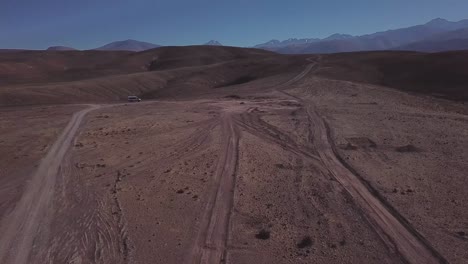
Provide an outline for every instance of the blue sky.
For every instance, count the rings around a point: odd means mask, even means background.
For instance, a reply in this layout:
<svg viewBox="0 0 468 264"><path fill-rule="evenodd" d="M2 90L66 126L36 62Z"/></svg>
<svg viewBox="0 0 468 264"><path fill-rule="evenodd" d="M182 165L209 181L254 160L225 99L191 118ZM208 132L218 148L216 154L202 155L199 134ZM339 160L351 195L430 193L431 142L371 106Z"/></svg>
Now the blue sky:
<svg viewBox="0 0 468 264"><path fill-rule="evenodd" d="M246 0L227 1L219 0L135 0L131 1L114 0L0 0L0 48L13 48L42 49L55 45L63 45L83 49L94 48L117 40L134 39L164 45L181 45L202 44L214 38L225 45L242 46L250 46L274 39L325 37L334 33L342 33L358 35L424 23L434 18L440 17L454 21L468 18L468 1L464 0L332 0L315 1L311 0L290 0L286 1Z"/></svg>

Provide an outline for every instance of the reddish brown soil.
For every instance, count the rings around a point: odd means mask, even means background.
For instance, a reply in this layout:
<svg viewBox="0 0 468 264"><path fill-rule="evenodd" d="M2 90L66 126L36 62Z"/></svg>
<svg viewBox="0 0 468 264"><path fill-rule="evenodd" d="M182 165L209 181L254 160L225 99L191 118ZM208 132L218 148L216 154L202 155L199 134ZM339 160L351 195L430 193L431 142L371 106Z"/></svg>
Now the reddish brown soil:
<svg viewBox="0 0 468 264"><path fill-rule="evenodd" d="M11 85L0 87L2 102L19 105L0 108L1 183L0 194L0 263L251 263L464 263L468 261L468 224L466 168L468 128L467 105L419 94L424 91L412 94L368 83L382 83L370 80L381 74L381 69L371 64L349 61L351 57L365 59L369 56L396 56L401 53L349 54L322 56L287 56L230 48L190 47L116 55L121 62L159 52L159 61L145 60L153 71L109 76L101 72L98 79L75 80L61 84ZM339 75L344 60L371 69L365 81L359 67L347 75ZM130 104L121 101L130 92L156 99Z"/></svg>

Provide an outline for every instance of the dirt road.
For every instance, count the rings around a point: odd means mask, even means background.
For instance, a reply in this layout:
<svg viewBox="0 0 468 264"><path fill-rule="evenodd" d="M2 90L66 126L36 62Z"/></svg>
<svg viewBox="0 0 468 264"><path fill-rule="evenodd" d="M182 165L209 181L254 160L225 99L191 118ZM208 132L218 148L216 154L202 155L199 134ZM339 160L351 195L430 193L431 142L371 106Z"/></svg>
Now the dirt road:
<svg viewBox="0 0 468 264"><path fill-rule="evenodd" d="M323 119L310 106L306 109L313 124L315 139L314 145L318 152L324 165L338 182L346 189L365 212L367 216L375 226L377 232L381 235L382 239L388 243L390 247L394 246L404 259L410 263L446 263L445 259L405 220L395 210L390 211L387 205L384 204L375 196L377 193L364 184L355 173L344 165L334 150L334 144L331 139L330 131Z"/></svg>
<svg viewBox="0 0 468 264"><path fill-rule="evenodd" d="M240 131L255 135L290 152L303 157L314 163L317 168L331 174L351 196L388 247L396 251L404 261L411 263L445 263L446 261L397 211L378 197L378 193L370 187L343 162L334 150L334 144L331 139L330 130L325 121L314 108L313 101L295 96L285 90L291 85L299 81L310 73L318 63L320 58L310 58L311 63L299 74L289 81L277 87L277 91L296 101L305 109L308 116L309 127L311 128L308 146L299 145L287 135L262 120L257 108L253 107L236 114L224 113L222 117L223 137L223 150L219 159L211 198L207 205L202 221L196 244L188 256L187 263L219 263L227 260L228 252L229 224L235 183L239 137Z"/></svg>
<svg viewBox="0 0 468 264"><path fill-rule="evenodd" d="M234 212L235 196L239 164L240 146L246 137L252 135L260 140L252 145L257 146L261 141L285 151L277 155L291 154L300 161L294 169L299 176L313 170L318 175L331 175L332 179L323 177L335 196L342 188L353 198L351 203L357 205L357 212L362 214L382 240L392 252L396 252L403 262L414 263L443 263L447 262L415 228L389 204L347 164L338 155L326 120L316 108L313 100L307 93L297 94L287 90L310 74L319 64L320 58L311 58L308 66L292 79L274 88L276 92L272 98L247 100L243 102L227 100L183 103L193 107L180 114L180 122L187 122L183 125L164 127L163 117L156 118L151 111L147 115L148 127L140 120L136 126L122 126L126 122L132 122L132 117L110 124L118 128L108 132L102 127L97 127L82 137L104 134L100 143L93 139L91 151L99 150L98 144L120 134L125 136L115 143L129 142L137 138L135 131L149 131L156 126L161 125L160 131L172 129L166 134L174 134L184 127L198 126L198 130L190 130L166 146L169 154L156 162L149 149L135 150L132 157L126 153L120 157L111 151L116 149L111 143L110 151L102 151L101 156L116 159L115 164L106 167L112 168L126 160L125 169L136 169L132 181L140 178L143 186L138 189L130 183L122 190L122 197L132 197L133 192L138 192L137 202L127 199L127 205L144 204L144 187L151 187L141 175L146 175L145 168L155 168L164 172L156 170L148 177L150 181L161 180L147 191L148 201L158 189L162 194L152 198L157 202L145 206L149 216L145 227L154 232L153 236L160 235L155 228L147 228L154 222L171 226L169 214L161 213L160 218L169 217L167 223L153 216L157 211L173 213L177 218L182 216L171 203L177 200L169 195L181 196L185 189L172 193L178 181L184 181L182 170L157 168L162 164L179 162L184 156L194 157L207 149L205 145L213 130L220 128L219 151L213 160L214 173L207 180L201 174L206 175L210 164L205 159L201 159L206 167L200 170L199 174L189 171L201 179L203 183L208 182L206 191L202 188L190 199L194 204L206 194L206 202L200 205L202 209L192 214L192 218L200 221L193 235L177 226L165 229L175 233L168 233L171 238L187 236L187 241L193 241L186 251L175 249L178 254L185 256L185 263L217 263L230 261L232 216ZM74 114L67 126L43 159L25 189L22 197L12 212L3 218L0 228L0 262L18 264L29 263L39 228L50 223L52 201L56 180L63 158L75 136L85 115L101 107L93 105ZM293 136L264 120L263 108L276 107L281 111L291 108L304 113L308 139L300 142ZM188 113L212 117L193 125ZM322 197L326 206L329 198L319 190L313 196ZM277 163L277 168L284 171L294 166ZM111 194L118 201L118 189L115 183ZM296 180L295 188L288 191L299 190L303 180ZM259 163L252 162L251 173L262 175L254 169ZM124 221L125 214L119 208L119 221ZM145 218L135 214L132 221L137 222ZM134 115L140 117L142 112L140 106ZM304 209L301 213L306 215L315 213ZM157 147L155 152L161 153L165 148ZM187 189L195 189L193 185L186 184ZM254 219L250 222L257 223L265 220ZM124 152L133 147L123 146ZM122 178L117 178L116 183L121 184ZM116 120L121 113L114 112ZM175 179L169 179L172 170ZM68 224L62 229L68 233ZM306 162L310 167L301 169ZM106 178L99 174L93 178ZM268 209L275 205L266 203ZM147 250L148 258L154 257ZM283 227L292 222L288 219ZM158 137L168 136L162 132ZM136 227L129 232L138 232ZM175 106L174 112L181 110ZM172 191L168 196L164 191ZM172 124L173 118L166 123ZM142 166L147 160L149 165ZM161 243L166 244L163 236ZM188 204L185 200L179 204ZM145 241L152 242L152 237ZM333 211L325 206L325 210ZM208 104L211 108L204 109ZM319 219L318 225L323 225ZM137 226L141 231L143 226ZM109 230L115 233L119 230Z"/></svg>
<svg viewBox="0 0 468 264"><path fill-rule="evenodd" d="M333 176L351 195L364 212L384 241L391 247L395 247L396 251L409 263L446 263L447 261L415 229L395 210L378 198L378 193L360 179L358 175L340 159L335 150L334 144L331 138L331 132L325 121L314 108L313 102L293 95L285 91L286 86L281 86L277 90L283 94L296 100L305 107L311 124L313 139L313 147L320 157L322 164ZM314 62L300 74L300 78L293 78L294 82L298 81L312 71L316 63Z"/></svg>
<svg viewBox="0 0 468 264"><path fill-rule="evenodd" d="M48 223L48 219L51 206L51 200L54 194L55 181L63 158L69 147L85 115L91 111L100 107L92 105L87 108L75 113L66 127L43 159L27 185L20 200L14 209L3 221L1 226L0 249L0 262L5 263L20 264L29 263L29 256L34 244L39 226Z"/></svg>
<svg viewBox="0 0 468 264"><path fill-rule="evenodd" d="M232 113L227 112L221 117L222 121L223 145L216 169L213 192L207 205L202 220L200 231L197 236L196 243L190 255L188 256L187 263L219 263L225 259L229 234L229 224L232 207L235 184L236 170L238 158L238 153L239 133L238 129L233 121Z"/></svg>

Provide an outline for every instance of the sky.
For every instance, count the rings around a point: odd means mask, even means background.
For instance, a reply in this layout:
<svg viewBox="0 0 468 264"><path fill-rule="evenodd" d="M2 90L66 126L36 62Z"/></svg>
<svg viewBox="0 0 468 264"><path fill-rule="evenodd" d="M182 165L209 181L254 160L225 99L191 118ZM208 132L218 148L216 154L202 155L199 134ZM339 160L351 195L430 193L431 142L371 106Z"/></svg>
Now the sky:
<svg viewBox="0 0 468 264"><path fill-rule="evenodd" d="M251 46L275 39L283 40L290 38L323 38L335 33L359 35L380 31L422 24L439 17L454 21L468 18L468 0L462 0L314 0L188 0L59 0L0 0L0 48L44 49L50 46L62 45L82 49L89 49L98 47L114 41L132 39L163 45L192 45L205 43L212 39L231 46Z"/></svg>

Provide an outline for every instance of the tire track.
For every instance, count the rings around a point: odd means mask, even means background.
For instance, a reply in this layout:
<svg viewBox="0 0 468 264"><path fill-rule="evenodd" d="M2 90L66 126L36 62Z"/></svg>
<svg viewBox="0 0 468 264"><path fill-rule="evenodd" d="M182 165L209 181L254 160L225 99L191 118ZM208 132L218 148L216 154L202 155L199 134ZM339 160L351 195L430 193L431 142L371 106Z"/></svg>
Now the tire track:
<svg viewBox="0 0 468 264"><path fill-rule="evenodd" d="M323 165L330 173L349 193L364 212L365 216L369 219L377 233L381 236L382 240L396 249L399 254L409 263L447 263L444 257L433 248L430 244L402 215L380 196L380 194L351 167L342 160L337 153L331 136L331 132L324 118L321 117L315 109L313 102L305 100L284 91L284 84L276 89L277 91L297 100L297 101L306 106L306 113L312 129L311 134L314 140L311 142L323 163ZM294 78L298 81L309 73L317 63L315 61L300 74L301 78Z"/></svg>
<svg viewBox="0 0 468 264"><path fill-rule="evenodd" d="M255 115L249 111L241 116L240 120L234 120L233 114L229 113L225 113L222 117L223 145L222 150L222 155L219 160L215 174L214 189L213 195L209 199L200 225L200 229L195 240L195 244L184 263L217 263L226 262L227 252L227 241L229 237L229 231L230 219L233 203L233 196L235 187L238 158L239 131L237 125L242 127L251 133L267 135L268 139L295 153L295 145L291 139L284 134L270 126ZM314 63L307 66L305 70L295 77L280 86L285 87L301 79L311 71L315 65ZM298 152L313 159L317 159L317 157L311 154L300 151ZM282 140L286 140L287 144L282 143ZM245 122L253 119L253 122Z"/></svg>
<svg viewBox="0 0 468 264"><path fill-rule="evenodd" d="M43 245L47 247L47 254L43 256L35 256L39 263L107 263L120 264L127 263L129 255L127 242L128 238L120 204L115 192L123 175L118 171L109 199L103 194L98 194L85 187L86 183L82 180L87 172L72 164L72 157L70 151L62 162L60 176L63 182L57 184L58 188L63 188L63 195L57 193L54 199L55 211L51 224L51 235L48 242Z"/></svg>
<svg viewBox="0 0 468 264"><path fill-rule="evenodd" d="M274 126L262 120L260 116L256 114L250 113L245 113L240 115L241 119L236 121L237 124L253 135L257 136L261 139L277 145L286 150L299 156L304 156L316 161L321 161L314 149L310 149L299 145L292 139L287 135Z"/></svg>
<svg viewBox="0 0 468 264"><path fill-rule="evenodd" d="M333 176L350 194L365 212L367 217L374 225L378 233L385 240L390 239L393 245L401 256L410 263L448 263L400 214L381 198L377 191L368 184L364 184L363 180L355 173L353 169L345 165L338 156L331 138L330 131L324 120L319 116L317 112L309 107L306 111L315 125L313 126L316 142L314 143L325 166Z"/></svg>
<svg viewBox="0 0 468 264"><path fill-rule="evenodd" d="M2 234L0 238L0 263L22 264L29 263L29 256L33 247L39 227L43 224L48 223L47 215L51 208L51 201L54 194L54 189L57 175L62 161L85 115L90 112L99 108L97 105L92 105L87 108L75 113L62 133L55 142L41 162L30 181L25 188L23 195L9 216L5 217L0 230Z"/></svg>
<svg viewBox="0 0 468 264"><path fill-rule="evenodd" d="M220 124L218 118L214 118L195 125L190 125L198 128L185 139L175 143L171 147L171 149L178 150L170 153L160 159L155 159L150 156L145 158L140 161L145 162L149 162L168 165L173 163L183 158L188 158L193 156L197 153L201 152L207 148L211 139L211 131ZM139 170L135 170L136 174L137 173L143 172Z"/></svg>
<svg viewBox="0 0 468 264"><path fill-rule="evenodd" d="M185 263L219 263L225 261L227 250L227 241L229 237L229 232L230 218L232 209L238 159L239 132L233 121L230 113L225 113L222 117L223 144L220 158L219 158L214 178L214 191L207 203L195 244Z"/></svg>

